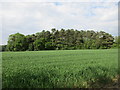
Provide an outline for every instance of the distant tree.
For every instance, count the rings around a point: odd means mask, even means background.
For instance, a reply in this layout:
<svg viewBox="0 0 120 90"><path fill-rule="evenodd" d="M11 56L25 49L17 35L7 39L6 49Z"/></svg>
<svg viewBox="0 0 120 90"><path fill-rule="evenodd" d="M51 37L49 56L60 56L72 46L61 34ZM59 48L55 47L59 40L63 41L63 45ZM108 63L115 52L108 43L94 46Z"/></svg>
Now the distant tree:
<svg viewBox="0 0 120 90"><path fill-rule="evenodd" d="M114 40L114 41L113 47L116 48L114 47L119 48L120 48L120 36L116 36Z"/></svg>
<svg viewBox="0 0 120 90"><path fill-rule="evenodd" d="M32 43L30 43L27 50L30 51L34 51L34 44Z"/></svg>
<svg viewBox="0 0 120 90"><path fill-rule="evenodd" d="M41 39L36 39L34 43L34 50L37 51L41 50L45 50L45 39L43 38L39 38Z"/></svg>
<svg viewBox="0 0 120 90"><path fill-rule="evenodd" d="M45 50L54 50L54 45L53 47L52 42L46 42L45 45Z"/></svg>
<svg viewBox="0 0 120 90"><path fill-rule="evenodd" d="M119 47L120 45L120 37L116 37L114 41L114 37L110 34L103 31L98 32L92 31L94 30L90 30L84 31L85 30L77 31L79 30L69 29L65 30L65 29L58 30L54 28L50 30L52 32L43 30L42 32L38 32L35 34L25 36L22 34L18 33L10 35L9 38L7 48L10 51L22 51L27 50L32 51L37 50L52 50L56 49L58 50L81 49L108 49L114 46L114 47L118 45Z"/></svg>
<svg viewBox="0 0 120 90"><path fill-rule="evenodd" d="M9 51L25 51L27 49L28 45L26 41L26 38L23 34L17 33L15 34L10 35L8 40L7 49Z"/></svg>
<svg viewBox="0 0 120 90"><path fill-rule="evenodd" d="M35 37L38 37L34 34L30 35L28 35L26 36L26 40L28 45L27 50L32 51L34 51L34 42L37 38Z"/></svg>
<svg viewBox="0 0 120 90"><path fill-rule="evenodd" d="M114 42L114 40L113 36L109 34L102 31L100 31L100 37L99 37L101 44L101 48L106 49L111 48Z"/></svg>

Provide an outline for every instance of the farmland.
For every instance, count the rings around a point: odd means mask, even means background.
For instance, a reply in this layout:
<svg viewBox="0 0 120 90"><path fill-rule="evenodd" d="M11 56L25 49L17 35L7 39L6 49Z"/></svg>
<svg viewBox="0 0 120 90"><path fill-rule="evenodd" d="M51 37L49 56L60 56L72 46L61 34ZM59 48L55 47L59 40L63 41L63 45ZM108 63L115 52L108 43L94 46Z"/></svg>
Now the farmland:
<svg viewBox="0 0 120 90"><path fill-rule="evenodd" d="M98 49L100 50L61 50L41 51L35 51L15 52L3 52L2 55L2 80L3 88L78 88L97 87L109 87L114 83L116 82L117 71L118 65L118 53L117 49L108 49L102 50Z"/></svg>

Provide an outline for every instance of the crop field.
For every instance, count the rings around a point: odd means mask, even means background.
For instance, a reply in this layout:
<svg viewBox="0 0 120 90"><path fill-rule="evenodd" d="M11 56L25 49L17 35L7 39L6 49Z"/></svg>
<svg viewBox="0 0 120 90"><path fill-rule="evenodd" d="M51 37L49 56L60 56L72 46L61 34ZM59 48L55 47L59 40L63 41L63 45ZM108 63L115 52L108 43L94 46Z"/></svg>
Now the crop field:
<svg viewBox="0 0 120 90"><path fill-rule="evenodd" d="M77 88L104 87L109 87L114 86L117 82L118 72L118 50L116 49L107 49L105 50L68 50L40 51L35 51L15 52L3 52L2 55L2 84L3 88Z"/></svg>

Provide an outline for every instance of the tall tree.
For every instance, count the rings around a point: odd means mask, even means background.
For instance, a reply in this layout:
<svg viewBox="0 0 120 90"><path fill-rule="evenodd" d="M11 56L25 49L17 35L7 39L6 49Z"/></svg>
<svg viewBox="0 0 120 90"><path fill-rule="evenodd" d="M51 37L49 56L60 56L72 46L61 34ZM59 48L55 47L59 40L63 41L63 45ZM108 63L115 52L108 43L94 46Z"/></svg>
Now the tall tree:
<svg viewBox="0 0 120 90"><path fill-rule="evenodd" d="M41 50L45 50L45 39L43 38L39 38L41 39L36 39L34 43L34 50L37 51Z"/></svg>
<svg viewBox="0 0 120 90"><path fill-rule="evenodd" d="M116 37L114 42L114 39L112 35L103 31L98 32L92 31L94 30L90 30L84 31L85 30L77 31L79 30L69 29L65 30L65 29L58 30L54 28L50 30L52 32L43 30L42 32L38 32L35 34L25 36L22 34L18 33L10 35L9 38L7 47L9 51L21 51L28 50L32 51L37 50L50 50L57 49L61 50L68 49L101 49L106 49L110 48L114 45L116 44L117 45L118 43L120 47L119 40L120 42L120 37Z"/></svg>
<svg viewBox="0 0 120 90"><path fill-rule="evenodd" d="M25 51L27 49L28 45L26 42L26 38L23 34L17 33L15 34L13 34L9 36L7 48L9 51Z"/></svg>

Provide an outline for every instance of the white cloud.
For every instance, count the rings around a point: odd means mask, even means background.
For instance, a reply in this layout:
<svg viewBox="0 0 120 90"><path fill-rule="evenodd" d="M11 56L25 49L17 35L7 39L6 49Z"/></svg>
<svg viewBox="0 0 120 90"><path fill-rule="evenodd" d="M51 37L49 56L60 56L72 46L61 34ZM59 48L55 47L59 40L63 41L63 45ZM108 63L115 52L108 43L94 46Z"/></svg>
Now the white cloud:
<svg viewBox="0 0 120 90"><path fill-rule="evenodd" d="M7 39L10 33L11 34L18 32L25 34L30 34L35 33L44 29L50 30L50 29L55 27L55 28L59 29L63 28L68 29L68 28L79 29L79 30L83 29L87 30L86 29L102 30L106 30L105 31L112 34L113 35L117 35L117 19L118 12L116 3L108 3L103 2L99 3L91 2L93 3L87 2L89 3L84 2L84 3L79 2L75 3L75 2L73 3L67 2L55 4L56 3L26 3L23 2L19 3L3 3L2 5L3 23L2 21L3 29L3 44L6 44Z"/></svg>

